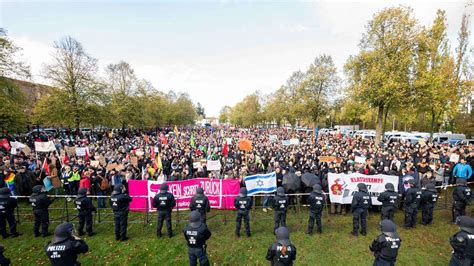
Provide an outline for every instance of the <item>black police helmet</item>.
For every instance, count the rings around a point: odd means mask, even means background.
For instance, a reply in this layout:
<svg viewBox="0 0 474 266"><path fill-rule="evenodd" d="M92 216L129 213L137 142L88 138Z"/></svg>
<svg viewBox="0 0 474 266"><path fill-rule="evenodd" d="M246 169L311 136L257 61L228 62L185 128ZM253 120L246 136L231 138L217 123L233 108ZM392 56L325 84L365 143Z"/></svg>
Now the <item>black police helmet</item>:
<svg viewBox="0 0 474 266"><path fill-rule="evenodd" d="M160 192L161 192L163 193L168 191L168 184L164 183L163 182L160 186Z"/></svg>
<svg viewBox="0 0 474 266"><path fill-rule="evenodd" d="M201 195L205 194L204 193L204 191L202 187L199 187L198 189L197 187L196 194ZM161 185L160 188L161 190Z"/></svg>
<svg viewBox="0 0 474 266"><path fill-rule="evenodd" d="M53 244L56 243L66 240L72 236L73 226L73 224L68 222L67 223L63 223L57 226L54 232L54 237L52 242Z"/></svg>
<svg viewBox="0 0 474 266"><path fill-rule="evenodd" d="M196 228L200 226L201 224L201 219L200 221L201 215L197 210L194 211L192 211L189 215L189 223L191 227Z"/></svg>
<svg viewBox="0 0 474 266"><path fill-rule="evenodd" d="M7 187L3 187L5 188L1 188L0 191L0 198L9 198L11 194L11 190Z"/></svg>
<svg viewBox="0 0 474 266"><path fill-rule="evenodd" d="M357 186L359 191L363 192L367 192L367 190L368 192L367 187L365 183L359 183Z"/></svg>
<svg viewBox="0 0 474 266"><path fill-rule="evenodd" d="M320 193L322 193L322 189L321 185L317 184L316 183L313 187L313 192Z"/></svg>
<svg viewBox="0 0 474 266"><path fill-rule="evenodd" d="M287 228L285 227L280 227L276 229L275 233L277 240L277 242L283 245L288 246L292 243L291 242L289 238L289 232Z"/></svg>
<svg viewBox="0 0 474 266"><path fill-rule="evenodd" d="M386 219L385 219L380 222L380 229L382 232L384 234L390 237L395 237L396 235L396 226L394 222L390 220Z"/></svg>
<svg viewBox="0 0 474 266"><path fill-rule="evenodd" d="M456 184L459 185L466 185L467 184L467 180L460 178L459 177L456 181Z"/></svg>
<svg viewBox="0 0 474 266"><path fill-rule="evenodd" d="M122 193L123 185L121 184L116 185L114 188L114 192L112 193L116 194L120 194Z"/></svg>
<svg viewBox="0 0 474 266"><path fill-rule="evenodd" d="M247 195L247 189L245 187L241 187L243 188L240 188L239 196L242 197L246 197Z"/></svg>
<svg viewBox="0 0 474 266"><path fill-rule="evenodd" d="M87 189L85 188L80 188L78 191L78 196L86 196L87 192Z"/></svg>
<svg viewBox="0 0 474 266"><path fill-rule="evenodd" d="M277 195L280 196L285 196L285 191L283 187L278 187L277 190Z"/></svg>
<svg viewBox="0 0 474 266"><path fill-rule="evenodd" d="M395 191L394 186L392 183L388 183L385 185L385 189L388 191L394 192Z"/></svg>
<svg viewBox="0 0 474 266"><path fill-rule="evenodd" d="M461 230L465 231L471 234L474 234L474 218L472 218L468 216L461 216L459 217L458 217L456 222L459 226Z"/></svg>
<svg viewBox="0 0 474 266"><path fill-rule="evenodd" d="M430 182L431 183L427 183L425 187L426 189L427 190L433 192L437 192L437 191L434 184Z"/></svg>
<svg viewBox="0 0 474 266"><path fill-rule="evenodd" d="M39 185L37 185L33 187L32 192L36 194L38 194L42 192L43 186Z"/></svg>

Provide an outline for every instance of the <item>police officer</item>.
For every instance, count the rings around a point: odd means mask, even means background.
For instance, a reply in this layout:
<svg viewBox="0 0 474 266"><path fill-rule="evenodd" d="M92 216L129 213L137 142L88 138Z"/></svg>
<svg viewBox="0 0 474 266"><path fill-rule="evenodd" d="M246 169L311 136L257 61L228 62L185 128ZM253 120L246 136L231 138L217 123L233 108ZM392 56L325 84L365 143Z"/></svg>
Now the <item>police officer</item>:
<svg viewBox="0 0 474 266"><path fill-rule="evenodd" d="M11 191L8 187L0 188L0 233L4 239L10 236L17 237L21 235L21 234L17 232L16 227L16 221L14 215L14 209L18 207L17 199L11 197ZM10 229L10 234L7 233L6 226L7 221Z"/></svg>
<svg viewBox="0 0 474 266"><path fill-rule="evenodd" d="M4 246L0 245L0 266L7 266L11 264L11 260L10 259L5 257L3 253L4 253L5 249L4 250Z"/></svg>
<svg viewBox="0 0 474 266"><path fill-rule="evenodd" d="M187 243L188 249L189 265L193 266L197 264L198 259L201 266L205 266L210 265L206 252L206 241L211 237L211 233L208 228L207 225L201 222L200 213L197 211L192 211L189 216L189 224L183 229L183 233Z"/></svg>
<svg viewBox="0 0 474 266"><path fill-rule="evenodd" d="M176 204L174 196L168 192L168 186L165 182L160 185L160 193L156 194L151 205L158 210L158 214L157 229L156 233L157 237L161 237L162 235L161 231L163 226L163 222L165 219L168 235L170 239L173 236L171 220L171 216L172 210Z"/></svg>
<svg viewBox="0 0 474 266"><path fill-rule="evenodd" d="M396 206L398 203L399 196L397 192L395 192L394 185L391 183L387 183L385 186L386 191L381 193L378 197L377 200L382 203L381 214L381 220L388 219L393 221L394 219L394 215L396 208Z"/></svg>
<svg viewBox="0 0 474 266"><path fill-rule="evenodd" d="M367 227L366 220L369 208L372 204L371 197L368 192L366 184L362 183L357 184L358 191L354 193L351 206L351 210L353 214L353 228L352 235L358 236L359 224L359 220L360 222L361 229L360 233L365 236L367 232Z"/></svg>
<svg viewBox="0 0 474 266"><path fill-rule="evenodd" d="M415 228L416 224L417 216L417 212L421 202L422 191L417 187L416 188L415 180L411 178L408 182L410 186L408 189L406 193L404 205L405 213L405 228Z"/></svg>
<svg viewBox="0 0 474 266"><path fill-rule="evenodd" d="M115 239L117 240L124 241L128 240L127 233L127 226L129 209L129 205L132 199L128 194L125 194L125 188L121 183L115 186L110 199L110 203L114 214L115 232Z"/></svg>
<svg viewBox="0 0 474 266"><path fill-rule="evenodd" d="M288 197L285 195L285 191L283 187L278 187L277 190L277 194L274 199L273 205L274 209L274 233L278 227L286 227L286 216L287 210L289 203Z"/></svg>
<svg viewBox="0 0 474 266"><path fill-rule="evenodd" d="M461 231L457 233L450 238L450 243L453 249L452 256L449 265L452 266L470 265L474 265L474 219L470 217L466 216L459 216L456 223L459 225Z"/></svg>
<svg viewBox="0 0 474 266"><path fill-rule="evenodd" d="M308 225L307 230L307 234L311 235L313 232L314 224L316 218L317 230L318 233L322 233L322 229L321 218L323 209L325 205L325 197L322 191L322 187L318 184L314 184L313 191L308 198L308 200L310 207Z"/></svg>
<svg viewBox="0 0 474 266"><path fill-rule="evenodd" d="M465 211L466 205L470 204L471 194L471 189L467 186L467 182L465 179L459 178L456 181L456 186L453 191L453 204L452 213L453 223L455 223L457 218L457 217L465 215Z"/></svg>
<svg viewBox="0 0 474 266"><path fill-rule="evenodd" d="M425 225L431 224L431 223L433 219L433 210L437 201L438 197L437 191L438 192L433 183L429 183L427 184L426 184L425 188L422 192L421 206L422 208L422 224Z"/></svg>
<svg viewBox="0 0 474 266"><path fill-rule="evenodd" d="M55 228L53 240L49 242L45 249L48 257L50 261L53 266L65 266L69 265L71 266L80 265L80 262L77 261L78 254L86 253L89 249L88 245L82 240L80 238L73 236L72 232L73 230L73 223L62 223Z"/></svg>
<svg viewBox="0 0 474 266"><path fill-rule="evenodd" d="M50 235L48 231L49 221L49 213L48 209L50 205L54 202L47 196L43 186L39 185L35 185L32 190L33 192L29 199L29 201L33 207L34 219L34 236L37 237L41 235L39 230L41 224L41 233L44 238Z"/></svg>
<svg viewBox="0 0 474 266"><path fill-rule="evenodd" d="M93 228L93 219L92 212L96 212L96 209L92 203L91 199L87 197L87 188L80 188L78 192L78 196L75 201L76 207L79 213L78 215L79 221L78 234L80 236L84 235L84 225L86 225L86 231L89 237L90 236L94 235Z"/></svg>
<svg viewBox="0 0 474 266"><path fill-rule="evenodd" d="M267 252L266 259L270 261L271 265L276 266L287 266L292 265L296 259L296 248L291 242L289 236L289 230L285 227L280 227L275 230L276 238L277 238L276 242L269 247Z"/></svg>
<svg viewBox="0 0 474 266"><path fill-rule="evenodd" d="M380 222L380 227L382 234L377 237L372 243L369 248L374 254L375 258L373 265L376 266L391 266L395 265L399 249L401 245L401 240L396 230L396 224L391 220L385 219Z"/></svg>
<svg viewBox="0 0 474 266"><path fill-rule="evenodd" d="M204 191L203 188L199 187L198 189L197 187L196 193L193 197L191 201L189 206L191 211L197 210L201 215L201 221L206 224L206 213L210 211L210 205L208 197L204 195Z"/></svg>
<svg viewBox="0 0 474 266"><path fill-rule="evenodd" d="M245 225L246 233L247 237L251 237L250 225L250 221L249 214L251 207L252 209L253 202L251 197L247 196L247 189L243 187L240 190L239 196L234 199L234 205L237 210L236 223L235 233L237 237L240 237L240 231L242 220L243 218Z"/></svg>

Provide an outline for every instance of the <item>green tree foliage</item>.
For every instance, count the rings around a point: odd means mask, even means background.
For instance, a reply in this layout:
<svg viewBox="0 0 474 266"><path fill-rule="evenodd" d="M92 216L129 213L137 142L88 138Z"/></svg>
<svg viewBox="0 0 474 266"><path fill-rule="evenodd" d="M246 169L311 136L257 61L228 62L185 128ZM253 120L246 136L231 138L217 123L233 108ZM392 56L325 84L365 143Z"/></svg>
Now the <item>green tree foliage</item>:
<svg viewBox="0 0 474 266"><path fill-rule="evenodd" d="M258 93L253 93L253 94L246 96L242 101L238 103L233 107L231 109L230 116L230 120L231 124L245 127L249 127L254 126L261 122L261 106L259 97Z"/></svg>
<svg viewBox="0 0 474 266"><path fill-rule="evenodd" d="M98 90L101 86L97 86L96 74L98 69L97 64L97 60L86 53L82 45L72 37L68 36L54 43L54 47L53 62L45 66L44 73L46 78L52 81L55 86L63 92L51 97L64 96L60 99L57 99L64 112L61 116L67 117L66 121L72 119L74 127L78 128L84 122L84 118L88 109L88 105L102 92ZM46 111L42 109L36 110L36 117L42 117L41 111Z"/></svg>
<svg viewBox="0 0 474 266"><path fill-rule="evenodd" d="M231 107L227 106L225 106L220 110L219 117L219 123L228 123L230 119Z"/></svg>
<svg viewBox="0 0 474 266"><path fill-rule="evenodd" d="M360 45L361 50L359 54L350 58L345 66L346 73L348 77L352 94L368 102L369 106L377 110L376 143L380 142L384 129L384 123L389 110L397 108L405 104L412 99L412 77L410 73L414 67L414 58L416 43L416 39L418 32L417 21L413 18L411 9L401 7L385 9L374 15L373 19L368 23L366 31L363 35Z"/></svg>

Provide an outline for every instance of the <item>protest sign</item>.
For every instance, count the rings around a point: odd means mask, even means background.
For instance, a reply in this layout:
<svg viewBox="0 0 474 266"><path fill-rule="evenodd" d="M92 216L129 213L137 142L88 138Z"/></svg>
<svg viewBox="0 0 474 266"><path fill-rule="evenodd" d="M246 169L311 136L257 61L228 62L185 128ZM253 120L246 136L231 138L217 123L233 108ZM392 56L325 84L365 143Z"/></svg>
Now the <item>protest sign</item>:
<svg viewBox="0 0 474 266"><path fill-rule="evenodd" d="M76 148L74 147L66 147L66 151L69 157L74 157L76 154Z"/></svg>
<svg viewBox="0 0 474 266"><path fill-rule="evenodd" d="M366 161L366 157L360 156L356 156L355 158L355 162L357 163L364 164Z"/></svg>
<svg viewBox="0 0 474 266"><path fill-rule="evenodd" d="M77 147L75 152L77 156L85 156L86 154L86 148L84 147Z"/></svg>
<svg viewBox="0 0 474 266"><path fill-rule="evenodd" d="M299 145L300 143L299 139L295 138L291 139L290 140L290 145Z"/></svg>
<svg viewBox="0 0 474 266"><path fill-rule="evenodd" d="M354 192L358 191L357 184L361 183L365 183L372 198L372 205L381 205L377 198L380 194L385 191L385 185L388 183L392 183L397 191L399 180L399 176L379 175L365 175L356 173L350 174L339 174L329 173L328 177L328 181L329 193L331 202L335 203L346 204L351 204Z"/></svg>
<svg viewBox="0 0 474 266"><path fill-rule="evenodd" d="M35 151L38 152L52 152L56 151L56 149L54 143L51 141L47 141L49 142L35 142Z"/></svg>
<svg viewBox="0 0 474 266"><path fill-rule="evenodd" d="M269 140L272 142L277 142L278 139L277 135L269 135Z"/></svg>
<svg viewBox="0 0 474 266"><path fill-rule="evenodd" d="M91 160L90 163L90 165L94 167L98 167L100 164L101 163L97 160Z"/></svg>
<svg viewBox="0 0 474 266"><path fill-rule="evenodd" d="M207 161L207 170L212 171L219 171L221 168L221 164L219 160L211 160Z"/></svg>
<svg viewBox="0 0 474 266"><path fill-rule="evenodd" d="M99 162L101 166L105 167L107 164L104 156L100 155L99 158Z"/></svg>
<svg viewBox="0 0 474 266"><path fill-rule="evenodd" d="M459 162L460 156L459 154L453 153L452 155L451 153L450 160L448 161L456 163Z"/></svg>

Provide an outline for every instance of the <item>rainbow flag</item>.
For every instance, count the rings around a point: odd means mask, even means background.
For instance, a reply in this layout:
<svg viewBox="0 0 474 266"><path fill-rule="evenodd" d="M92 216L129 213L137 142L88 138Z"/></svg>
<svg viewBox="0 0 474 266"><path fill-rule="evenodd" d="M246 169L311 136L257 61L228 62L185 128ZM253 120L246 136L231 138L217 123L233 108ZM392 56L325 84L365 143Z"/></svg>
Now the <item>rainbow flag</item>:
<svg viewBox="0 0 474 266"><path fill-rule="evenodd" d="M5 184L6 182L7 187L11 189L12 190L14 189L15 185L14 181L15 177L15 174L11 173L5 178L4 179Z"/></svg>

